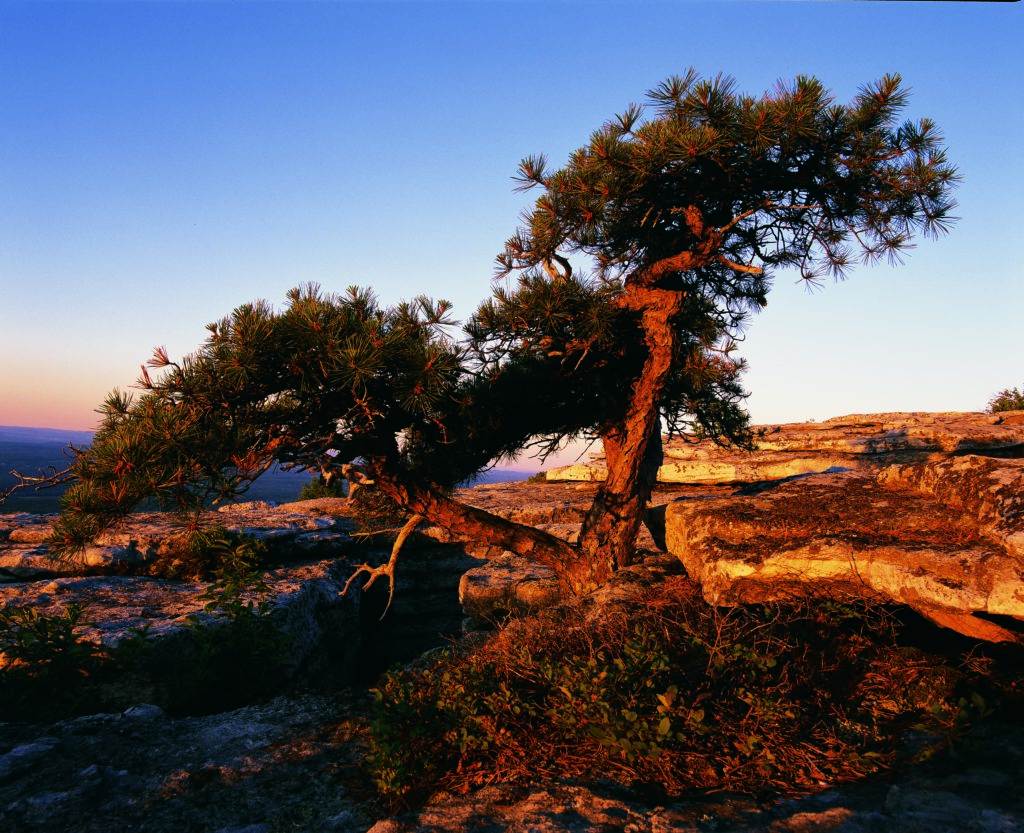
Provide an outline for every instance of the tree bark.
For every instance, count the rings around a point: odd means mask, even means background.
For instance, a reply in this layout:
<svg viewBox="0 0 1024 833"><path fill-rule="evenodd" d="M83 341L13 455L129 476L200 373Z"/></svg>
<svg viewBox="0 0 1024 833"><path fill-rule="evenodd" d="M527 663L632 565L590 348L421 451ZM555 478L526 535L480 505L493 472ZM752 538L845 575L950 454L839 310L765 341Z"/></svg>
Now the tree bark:
<svg viewBox="0 0 1024 833"><path fill-rule="evenodd" d="M375 465L373 469L374 480L378 488L399 505L462 538L512 551L535 562L552 568L565 588L572 593L578 595L596 587L607 578L594 574L593 560L584 556L580 549L562 539L531 526L517 523L455 500L439 489L407 481Z"/></svg>
<svg viewBox="0 0 1024 833"><path fill-rule="evenodd" d="M592 572L604 581L615 570L633 563L636 538L656 479L662 456L660 413L660 400L672 368L676 336L673 318L679 314L684 296L681 291L635 286L628 286L622 300L625 307L640 311L647 355L639 375L632 386L626 413L621 423L615 426L602 437L606 456L607 474L584 521L579 544L585 556L595 562Z"/></svg>

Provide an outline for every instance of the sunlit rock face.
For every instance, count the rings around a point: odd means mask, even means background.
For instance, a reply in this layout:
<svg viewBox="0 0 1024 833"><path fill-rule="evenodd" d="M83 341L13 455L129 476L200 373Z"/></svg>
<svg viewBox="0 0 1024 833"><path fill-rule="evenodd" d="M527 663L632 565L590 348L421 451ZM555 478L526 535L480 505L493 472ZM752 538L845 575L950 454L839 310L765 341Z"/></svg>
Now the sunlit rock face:
<svg viewBox="0 0 1024 833"><path fill-rule="evenodd" d="M856 471L814 475L771 484L724 498L676 500L665 507L665 539L668 550L679 557L710 603L722 605L778 600L800 593L867 596L908 605L942 625L974 637L999 641L1016 640L1014 632L972 614L982 613L1024 618L1024 560L1020 548L1024 494L1024 461L970 455L940 462L890 466L875 475Z"/></svg>
<svg viewBox="0 0 1024 833"><path fill-rule="evenodd" d="M837 469L873 470L896 463L929 461L966 453L1024 454L1024 410L999 414L967 412L929 413L894 413L850 415L817 422L758 426L754 452L722 448L708 441L690 442L680 439L666 443L664 461L658 473L660 483L719 483L764 481ZM592 461L549 470L546 476L551 481L601 481L607 474L602 455L595 455Z"/></svg>
<svg viewBox="0 0 1024 833"><path fill-rule="evenodd" d="M933 461L857 468L742 484L661 484L653 493L647 526L636 541L642 550L666 549L679 560L710 602L720 605L779 600L796 595L856 596L909 605L940 625L983 640L1014 641L1020 629L1006 621L994 622L976 614L1024 618L1024 459L943 454ZM527 612L558 601L557 586L551 572L509 554L497 560L493 557L464 577L460 589L464 610L476 620ZM542 484L504 484L464 493L463 498L512 519L529 519L572 541L597 486L594 482L549 482Z"/></svg>

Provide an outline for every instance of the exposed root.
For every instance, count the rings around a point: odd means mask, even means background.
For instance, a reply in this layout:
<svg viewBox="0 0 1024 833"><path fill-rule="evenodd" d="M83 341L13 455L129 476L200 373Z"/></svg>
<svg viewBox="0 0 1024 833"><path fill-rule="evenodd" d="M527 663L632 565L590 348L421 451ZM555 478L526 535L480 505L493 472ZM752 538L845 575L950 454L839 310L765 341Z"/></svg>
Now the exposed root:
<svg viewBox="0 0 1024 833"><path fill-rule="evenodd" d="M345 596L354 580L364 572L367 576L367 580L361 589L367 590L382 576L387 577L389 586L388 601L380 618L382 621L390 608L393 598L395 586L395 571L400 550L409 536L425 517L419 514L414 514L408 519L395 538L389 559L385 564L374 567L366 563L359 565L347 581L341 592L341 596Z"/></svg>

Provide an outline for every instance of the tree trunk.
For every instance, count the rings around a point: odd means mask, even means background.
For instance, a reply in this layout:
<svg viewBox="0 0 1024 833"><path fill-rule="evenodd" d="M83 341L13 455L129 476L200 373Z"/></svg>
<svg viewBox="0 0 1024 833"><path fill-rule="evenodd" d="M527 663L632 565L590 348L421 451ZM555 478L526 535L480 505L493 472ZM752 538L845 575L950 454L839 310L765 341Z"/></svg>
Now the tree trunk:
<svg viewBox="0 0 1024 833"><path fill-rule="evenodd" d="M606 456L607 478L599 488L584 522L579 544L585 556L595 562L591 573L605 581L614 570L630 565L634 559L635 542L656 478L662 455L659 402L671 371L676 338L673 320L681 309L683 293L671 290L633 286L627 288L623 301L624 306L640 311L645 342L648 352L640 374L633 384L624 420L602 436Z"/></svg>
<svg viewBox="0 0 1024 833"><path fill-rule="evenodd" d="M579 548L562 539L528 525L519 524L455 500L439 489L406 481L378 467L374 467L374 479L379 489L399 505L462 538L512 551L535 562L551 567L567 590L576 595L586 592L601 583L600 577L593 574L593 561L582 554Z"/></svg>

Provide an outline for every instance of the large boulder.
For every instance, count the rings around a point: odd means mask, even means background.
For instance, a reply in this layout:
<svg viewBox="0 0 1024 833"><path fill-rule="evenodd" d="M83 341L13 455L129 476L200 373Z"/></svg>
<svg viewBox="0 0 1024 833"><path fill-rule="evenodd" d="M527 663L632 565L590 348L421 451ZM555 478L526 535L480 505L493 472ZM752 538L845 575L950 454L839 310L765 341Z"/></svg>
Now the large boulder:
<svg viewBox="0 0 1024 833"><path fill-rule="evenodd" d="M678 556L709 602L721 605L781 600L796 594L858 595L906 604L942 625L974 637L999 641L1017 640L1014 632L974 613L994 614L1024 619L1024 560L1019 549L1021 487L1024 483L1024 461L969 456L936 464L903 465L882 471L877 477L860 471L806 476L725 497L677 500L665 506L665 539L668 550Z"/></svg>
<svg viewBox="0 0 1024 833"><path fill-rule="evenodd" d="M463 612L475 623L483 624L496 622L507 616L532 612L557 603L562 596L560 587L552 569L532 563L512 553L506 553L468 571L462 576L459 585L459 599Z"/></svg>
<svg viewBox="0 0 1024 833"><path fill-rule="evenodd" d="M977 523L982 533L1018 557L1024 560L1024 461L989 458L970 455L922 465L895 465L883 470L878 477L880 483L893 490L912 490L932 497L952 509L962 513Z"/></svg>
<svg viewBox="0 0 1024 833"><path fill-rule="evenodd" d="M997 414L966 412L933 413L925 412L849 415L818 422L756 426L755 450L751 451L723 448L709 441L694 442L690 437L667 442L658 478L662 483L719 483L764 481L840 469L873 470L896 463L929 461L972 452L990 454L1024 454L1024 411ZM602 455L595 455L591 461L549 470L547 478L554 481L601 481L607 473Z"/></svg>

